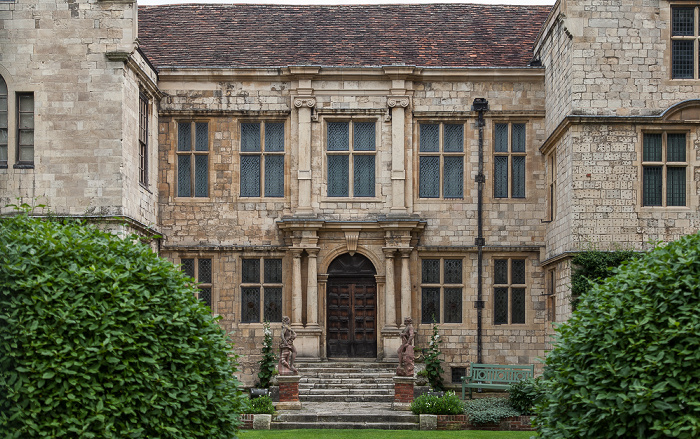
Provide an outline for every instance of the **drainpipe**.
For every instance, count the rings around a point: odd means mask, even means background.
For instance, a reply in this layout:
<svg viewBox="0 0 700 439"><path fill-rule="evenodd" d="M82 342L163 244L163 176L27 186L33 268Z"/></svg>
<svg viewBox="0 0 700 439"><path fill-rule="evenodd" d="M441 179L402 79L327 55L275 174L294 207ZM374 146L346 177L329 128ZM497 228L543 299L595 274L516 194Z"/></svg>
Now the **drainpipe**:
<svg viewBox="0 0 700 439"><path fill-rule="evenodd" d="M484 306L483 297L483 248L485 244L485 239L483 235L483 192L485 180L484 169L484 158L483 129L485 125L484 116L484 111L488 111L488 101L483 98L476 98L473 102L472 111L478 112L478 117L477 124L479 136L478 141L478 172L475 180L477 184L478 193L477 204L477 235L475 242L478 251L477 294L477 300L475 304L477 311L477 363L483 363L482 354L482 311Z"/></svg>

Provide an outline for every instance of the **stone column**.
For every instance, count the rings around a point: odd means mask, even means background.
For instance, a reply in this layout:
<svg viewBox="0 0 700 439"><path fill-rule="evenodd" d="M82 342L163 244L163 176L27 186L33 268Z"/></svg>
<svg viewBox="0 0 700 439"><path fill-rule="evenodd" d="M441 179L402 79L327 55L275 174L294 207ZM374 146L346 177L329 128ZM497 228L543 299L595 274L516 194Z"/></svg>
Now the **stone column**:
<svg viewBox="0 0 700 439"><path fill-rule="evenodd" d="M318 327L318 296L317 261L317 256L319 249L307 248L308 260L307 285L307 327Z"/></svg>
<svg viewBox="0 0 700 439"><path fill-rule="evenodd" d="M405 195L405 182L406 178L405 161L404 157L405 153L405 109L409 103L409 97L405 96L389 96L387 99L387 105L391 108L392 136L392 168L391 172L392 190L392 201L391 212L395 214L406 214Z"/></svg>
<svg viewBox="0 0 700 439"><path fill-rule="evenodd" d="M292 249L293 257L292 296L292 326L296 328L302 327L302 306L301 263L301 256L303 249Z"/></svg>
<svg viewBox="0 0 700 439"><path fill-rule="evenodd" d="M401 249L402 264L401 269L401 319L400 324L403 324L403 322L406 318L411 317L412 306L411 305L411 280L409 260L412 251L411 247L406 249Z"/></svg>
<svg viewBox="0 0 700 439"><path fill-rule="evenodd" d="M315 98L308 96L300 96L295 98L293 102L298 111L298 154L299 166L297 175L299 188L299 203L297 207L297 213L304 214L312 214L311 201L312 176L311 163L311 115L312 109L316 104Z"/></svg>
<svg viewBox="0 0 700 439"><path fill-rule="evenodd" d="M395 294L394 269L394 255L395 249L388 248L384 248L386 266L385 293L385 327L390 328L396 328Z"/></svg>

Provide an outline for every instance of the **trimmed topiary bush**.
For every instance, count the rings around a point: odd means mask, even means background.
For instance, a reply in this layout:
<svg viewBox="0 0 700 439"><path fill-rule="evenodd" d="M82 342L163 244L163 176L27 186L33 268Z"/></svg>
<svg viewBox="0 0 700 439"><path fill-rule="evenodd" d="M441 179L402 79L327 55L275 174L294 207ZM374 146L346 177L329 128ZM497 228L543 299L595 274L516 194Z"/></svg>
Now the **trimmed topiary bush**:
<svg viewBox="0 0 700 439"><path fill-rule="evenodd" d="M441 396L425 394L423 394L414 399L410 407L411 411L415 414L452 415L461 415L464 411L464 405L454 392L450 391Z"/></svg>
<svg viewBox="0 0 700 439"><path fill-rule="evenodd" d="M170 263L160 258L134 236L124 239L72 221L45 221L20 215L0 220L0 394L0 437L23 439L45 437L115 438L232 438L239 424L238 417L243 400L236 377L236 359L224 333L212 317L207 307L195 299L191 280Z"/></svg>
<svg viewBox="0 0 700 439"><path fill-rule="evenodd" d="M615 276L592 288L570 320L559 327L555 349L547 355L544 377L547 381L548 391L536 409L539 435L546 438L608 438L629 437L660 438L665 437L700 438L700 312L700 234L694 234L654 250L639 259L632 259L620 268Z"/></svg>
<svg viewBox="0 0 700 439"><path fill-rule="evenodd" d="M465 412L469 417L469 422L473 424L485 424L498 423L504 418L516 416L521 416L520 412L511 406L507 398L497 397L486 397L465 401Z"/></svg>

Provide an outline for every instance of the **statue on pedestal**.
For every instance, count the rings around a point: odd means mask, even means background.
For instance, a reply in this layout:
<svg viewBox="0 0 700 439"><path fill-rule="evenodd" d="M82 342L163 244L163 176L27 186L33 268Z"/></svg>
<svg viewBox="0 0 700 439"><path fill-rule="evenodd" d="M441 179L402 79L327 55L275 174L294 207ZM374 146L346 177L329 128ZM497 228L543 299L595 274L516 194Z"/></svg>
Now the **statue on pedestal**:
<svg viewBox="0 0 700 439"><path fill-rule="evenodd" d="M280 347L281 352L278 367L279 375L298 375L298 370L294 367L294 363L297 352L293 344L296 337L296 332L290 327L290 319L288 316L284 316L282 320L282 329Z"/></svg>
<svg viewBox="0 0 700 439"><path fill-rule="evenodd" d="M412 318L408 317L404 320L405 327L400 334L401 340L401 344L398 350L398 354L399 364L396 371L397 376L413 377L414 373L414 363L415 357L413 344L415 336L415 331L412 325Z"/></svg>

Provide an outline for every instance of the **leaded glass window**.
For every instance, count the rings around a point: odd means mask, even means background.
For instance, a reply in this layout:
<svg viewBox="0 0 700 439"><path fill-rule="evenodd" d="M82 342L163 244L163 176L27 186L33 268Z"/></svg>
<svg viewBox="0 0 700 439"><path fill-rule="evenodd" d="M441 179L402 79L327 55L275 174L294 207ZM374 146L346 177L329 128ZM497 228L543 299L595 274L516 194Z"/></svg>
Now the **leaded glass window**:
<svg viewBox="0 0 700 439"><path fill-rule="evenodd" d="M181 258L180 262L182 271L189 277L190 277L196 280L198 291L195 296L210 308L212 308L212 292L213 276L212 259L208 258Z"/></svg>
<svg viewBox="0 0 700 439"><path fill-rule="evenodd" d="M419 156L418 160L419 172L419 186L418 190L420 198L443 198L447 199L464 198L464 124L434 123L424 123L419 125Z"/></svg>
<svg viewBox="0 0 700 439"><path fill-rule="evenodd" d="M240 172L240 191L241 197L284 197L284 122L265 121L263 122L247 122L241 123Z"/></svg>
<svg viewBox="0 0 700 439"><path fill-rule="evenodd" d="M686 206L687 141L685 133L665 133L644 133L642 144L642 206Z"/></svg>
<svg viewBox="0 0 700 439"><path fill-rule="evenodd" d="M177 162L177 197L208 197L209 175L209 136L208 123L202 122L179 122L178 127Z"/></svg>
<svg viewBox="0 0 700 439"><path fill-rule="evenodd" d="M494 125L494 198L525 198L526 166L526 125L522 123L500 123Z"/></svg>
<svg viewBox="0 0 700 439"><path fill-rule="evenodd" d="M495 325L510 324L526 324L526 260L515 258L493 259L494 275L493 273L494 285L493 307Z"/></svg>
<svg viewBox="0 0 700 439"><path fill-rule="evenodd" d="M34 93L17 93L17 118L18 122L17 141L17 150L18 164L33 164L34 160Z"/></svg>
<svg viewBox="0 0 700 439"><path fill-rule="evenodd" d="M8 91L6 83L1 75L0 78L0 168L7 167L8 163Z"/></svg>
<svg viewBox="0 0 700 439"><path fill-rule="evenodd" d="M376 165L376 122L348 121L346 122L327 122L327 197L375 197Z"/></svg>
<svg viewBox="0 0 700 439"><path fill-rule="evenodd" d="M262 321L280 322L282 318L282 293L283 289L282 280L282 259L272 258L243 258L241 265L241 322L246 323L258 323Z"/></svg>
<svg viewBox="0 0 700 439"><path fill-rule="evenodd" d="M671 32L671 76L675 79L689 79L698 78L697 62L698 56L698 28L696 24L698 20L698 7L672 7Z"/></svg>
<svg viewBox="0 0 700 439"><path fill-rule="evenodd" d="M462 323L463 295L463 260L454 258L421 259L422 308L421 317L421 323L432 323L434 318L437 323ZM441 312L441 304L444 304Z"/></svg>
<svg viewBox="0 0 700 439"><path fill-rule="evenodd" d="M148 137L149 133L148 128L148 114L149 105L147 96L143 93L139 93L139 183L147 187L148 183Z"/></svg>

